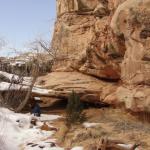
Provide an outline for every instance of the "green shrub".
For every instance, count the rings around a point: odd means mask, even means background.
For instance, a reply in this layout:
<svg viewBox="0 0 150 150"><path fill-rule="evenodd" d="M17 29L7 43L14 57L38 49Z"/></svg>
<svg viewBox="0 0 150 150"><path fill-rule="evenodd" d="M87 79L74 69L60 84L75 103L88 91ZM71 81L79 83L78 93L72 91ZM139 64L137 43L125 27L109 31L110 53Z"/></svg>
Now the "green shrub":
<svg viewBox="0 0 150 150"><path fill-rule="evenodd" d="M81 103L79 95L73 91L72 92L69 96L68 101L68 102L66 110L66 124L67 126L71 126L72 124L81 123L84 121L85 121L86 117L84 112L83 114L83 110L84 108L82 103Z"/></svg>

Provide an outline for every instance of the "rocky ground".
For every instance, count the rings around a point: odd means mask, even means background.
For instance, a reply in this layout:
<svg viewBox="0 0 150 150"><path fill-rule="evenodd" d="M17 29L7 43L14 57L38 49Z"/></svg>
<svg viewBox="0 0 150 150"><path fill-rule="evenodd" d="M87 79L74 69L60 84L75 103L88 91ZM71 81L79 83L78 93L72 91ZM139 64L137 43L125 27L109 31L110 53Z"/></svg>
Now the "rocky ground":
<svg viewBox="0 0 150 150"><path fill-rule="evenodd" d="M59 139L60 140L60 144L68 148L68 147L77 146L82 146L87 150L95 150L91 147L99 144L101 137L115 140L119 140L128 144L139 143L142 150L150 150L150 135L149 137L150 131L149 124L150 123L141 121L137 116L134 116L124 110L109 108L100 109L96 108L90 108L85 110L85 111L87 118L86 123L72 126L69 130L64 127L64 123L63 119L58 120L54 122L55 126L59 128L60 130L53 136ZM61 138L64 137L65 135L65 138Z"/></svg>
<svg viewBox="0 0 150 150"><path fill-rule="evenodd" d="M86 115L86 119L83 123L79 124L75 124L68 128L65 124L65 119L66 115L65 110L66 105L58 104L56 108L50 109L52 108L43 109L41 113L47 113L38 118L33 117L29 114L18 114L6 109L0 108L1 121L0 124L2 130L0 135L1 139L0 142L3 142L3 148L10 150L10 144L13 150L48 150L48 149L55 150L97 150L95 147L101 145L100 141L102 138L120 142L125 144L118 144L127 148L118 150L131 150L130 147L135 143L141 145L135 150L150 150L150 138L149 136L150 132L149 123L148 121L133 115L131 112L128 112L123 109L110 108L98 108L90 107L85 109L84 112ZM36 124L37 125L31 124L31 119L37 119Z"/></svg>

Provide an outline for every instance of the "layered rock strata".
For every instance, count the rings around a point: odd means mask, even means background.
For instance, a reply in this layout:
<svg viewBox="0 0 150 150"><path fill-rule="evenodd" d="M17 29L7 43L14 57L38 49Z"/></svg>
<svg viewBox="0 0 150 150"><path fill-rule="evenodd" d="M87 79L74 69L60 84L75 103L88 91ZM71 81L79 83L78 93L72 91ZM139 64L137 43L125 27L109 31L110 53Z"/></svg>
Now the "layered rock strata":
<svg viewBox="0 0 150 150"><path fill-rule="evenodd" d="M57 58L57 62L54 67L54 71L63 71L67 72L72 71L76 71L93 76L105 83L104 87L110 87L105 91L99 90L99 101L117 105L123 104L128 109L136 112L145 111L150 111L150 61L150 0L57 0L57 20L55 26L54 34L52 42L52 46L58 53ZM101 84L98 81L97 84Z"/></svg>

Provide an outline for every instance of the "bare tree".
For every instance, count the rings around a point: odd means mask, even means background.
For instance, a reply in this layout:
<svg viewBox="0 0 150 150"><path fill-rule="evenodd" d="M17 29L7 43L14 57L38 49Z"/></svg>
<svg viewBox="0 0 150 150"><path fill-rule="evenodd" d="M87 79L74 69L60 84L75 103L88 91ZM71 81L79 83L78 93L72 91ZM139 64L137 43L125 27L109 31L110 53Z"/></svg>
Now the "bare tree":
<svg viewBox="0 0 150 150"><path fill-rule="evenodd" d="M36 38L34 41L30 42L29 46L31 50L32 51L33 51L40 54L40 53L45 52L48 54L50 60L52 60L52 62L55 62L57 58L58 54L58 50L52 48L51 45L50 41L48 41L44 39L40 38Z"/></svg>
<svg viewBox="0 0 150 150"><path fill-rule="evenodd" d="M32 71L32 79L33 77L31 84L28 89L27 93L24 99L20 104L15 111L16 112L20 112L26 105L29 99L32 92L32 90L33 88L39 73L39 70L37 65L34 65L34 67Z"/></svg>
<svg viewBox="0 0 150 150"><path fill-rule="evenodd" d="M33 60L32 68L31 73L32 71L31 77L24 77L24 73L23 71L22 75L16 75L8 74L4 72L0 72L0 78L6 88L3 92L3 90L1 91L0 89L0 100L1 106L6 107L7 107L10 109L12 109L16 111L14 112L19 112L25 107L28 102L28 101L30 98L32 91L33 88L37 78L39 75L39 67L38 60L37 62L35 58L35 61ZM32 59L34 59L33 57Z"/></svg>
<svg viewBox="0 0 150 150"><path fill-rule="evenodd" d="M40 60L42 60L44 59L40 57L42 57L41 52L47 52L47 54L48 54L50 58L49 58L51 61L51 66L53 65L56 60L57 55L57 51L51 48L50 43L51 42L41 39L37 39L32 42L30 44L31 47L30 47L32 51L36 52L37 56L36 54L36 58L33 59L37 61L35 64L37 65L33 67L32 74L33 79L31 84L29 88L25 98L20 104L16 110L16 112L20 112L25 106L27 104L28 100L30 97L32 91L32 87L33 88L37 78L39 74L39 70Z"/></svg>
<svg viewBox="0 0 150 150"><path fill-rule="evenodd" d="M26 63L30 66L27 66L31 74L30 75L32 79L30 85L26 85L29 87L26 89L24 89L23 79L26 74L26 70L25 70L18 76L17 80L12 77L10 80L4 77L0 77L3 78L2 81L8 82L10 83L7 91L6 94L2 95L3 106L15 109L16 112L19 112L25 107L29 100L35 83L42 70L41 69L45 68L46 65L51 65L52 67L55 56L55 54L50 50L48 42L47 42L43 40L35 40L34 42L30 43L30 51L32 51L33 52L29 53L22 55L25 57L24 55L27 55L28 58L29 59L28 62L24 62ZM42 55L42 51L44 54L46 51L48 56L50 56L46 59L50 59L51 60L50 62L52 63L45 64L43 64L48 62L44 62L46 58L45 58L45 55ZM15 93L12 89L17 85L15 84L19 84L18 89L15 89ZM29 58L28 56L29 54L30 56ZM16 52L16 49L15 50Z"/></svg>
<svg viewBox="0 0 150 150"><path fill-rule="evenodd" d="M3 98L1 98L4 103L5 107L9 107L9 109L12 105L16 112L20 112L26 105L31 96L32 90L36 81L36 80L40 74L41 71L40 68L44 68L46 64L43 64L43 62L46 59L50 60L51 63L46 65L50 65L52 67L55 61L56 61L57 51L52 49L50 45L50 42L39 38L28 44L28 48L29 47L31 52L29 53L30 57L28 57L29 59L29 64L30 66L28 70L30 70L31 74L32 80L30 84L27 89L24 89L24 85L22 80L25 75L25 71L20 74L19 75L18 81L13 82L15 81L12 78L10 82L9 89L7 90L7 94L0 96ZM11 89L15 86L15 84L18 84L19 86L19 90L18 88L15 92ZM41 55L43 54L41 53L45 54L46 51L47 59L45 55ZM50 69L49 72L51 71ZM15 50L16 52L16 49ZM28 56L28 53L27 54Z"/></svg>

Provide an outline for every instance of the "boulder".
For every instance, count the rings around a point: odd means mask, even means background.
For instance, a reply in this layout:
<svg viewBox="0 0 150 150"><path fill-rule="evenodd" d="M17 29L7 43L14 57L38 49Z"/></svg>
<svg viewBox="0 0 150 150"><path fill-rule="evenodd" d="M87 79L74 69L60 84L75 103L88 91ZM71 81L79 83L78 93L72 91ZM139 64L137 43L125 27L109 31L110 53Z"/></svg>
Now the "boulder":
<svg viewBox="0 0 150 150"><path fill-rule="evenodd" d="M105 97L104 101L103 102L111 105L118 106L123 106L128 110L132 111L133 112L150 112L150 88L146 86L121 86L117 88L117 90L113 93L112 93Z"/></svg>
<svg viewBox="0 0 150 150"><path fill-rule="evenodd" d="M146 86L142 87L143 86L138 86L134 87L119 87L116 92L116 96L118 100L120 103L124 103L124 104L126 108L126 109L130 110L134 112L142 112L147 111L145 112L150 112L150 88Z"/></svg>

